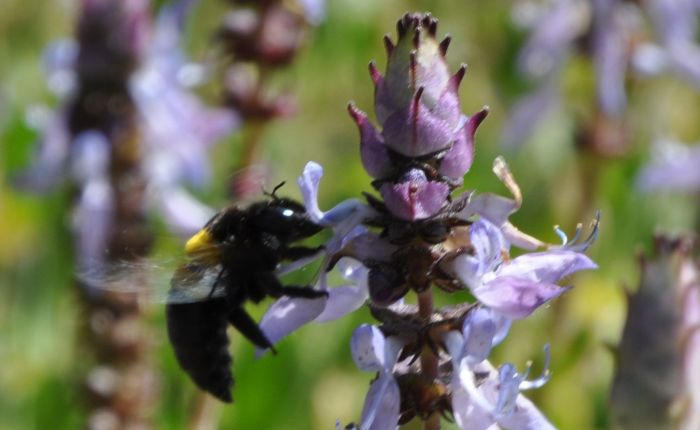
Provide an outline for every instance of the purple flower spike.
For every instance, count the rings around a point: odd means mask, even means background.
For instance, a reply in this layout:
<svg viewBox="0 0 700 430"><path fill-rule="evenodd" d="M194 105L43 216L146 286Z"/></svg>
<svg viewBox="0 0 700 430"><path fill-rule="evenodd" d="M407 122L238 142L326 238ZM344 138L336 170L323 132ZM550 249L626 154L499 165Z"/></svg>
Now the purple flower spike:
<svg viewBox="0 0 700 430"><path fill-rule="evenodd" d="M405 220L412 221L427 218L437 213L447 201L449 193L449 186L443 182L428 181L425 175L421 170L414 169L407 172L399 183L388 183L381 186L380 192L389 210L397 217Z"/></svg>
<svg viewBox="0 0 700 430"><path fill-rule="evenodd" d="M388 150L381 135L374 126L368 119L366 114L357 108L352 103L347 106L349 112L359 128L361 140L360 146L361 160L366 171L374 178L382 178L391 174L392 166Z"/></svg>
<svg viewBox="0 0 700 430"><path fill-rule="evenodd" d="M453 144L452 148L445 155L440 165L439 173L446 176L451 179L459 179L467 173L472 165L474 152L474 138L477 128L489 113L489 108L485 107L470 118L463 117L464 124L457 136L457 140Z"/></svg>

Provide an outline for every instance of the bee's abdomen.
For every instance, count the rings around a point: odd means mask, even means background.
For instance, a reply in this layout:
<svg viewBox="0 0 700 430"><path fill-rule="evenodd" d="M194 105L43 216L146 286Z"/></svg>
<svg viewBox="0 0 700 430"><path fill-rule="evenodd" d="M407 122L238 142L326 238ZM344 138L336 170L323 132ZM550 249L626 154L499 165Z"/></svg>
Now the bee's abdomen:
<svg viewBox="0 0 700 430"><path fill-rule="evenodd" d="M168 333L170 341L180 366L185 370L199 387L226 402L232 402L231 390L234 381L231 369L232 358L228 349L229 340L226 331L228 323L229 308L225 299L216 299L193 303L169 304L166 309Z"/></svg>

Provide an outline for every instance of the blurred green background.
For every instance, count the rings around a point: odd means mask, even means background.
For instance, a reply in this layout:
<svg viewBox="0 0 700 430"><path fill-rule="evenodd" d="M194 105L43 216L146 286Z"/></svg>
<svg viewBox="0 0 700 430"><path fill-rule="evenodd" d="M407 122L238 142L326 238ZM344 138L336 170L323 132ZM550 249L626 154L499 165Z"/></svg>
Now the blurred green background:
<svg viewBox="0 0 700 430"><path fill-rule="evenodd" d="M558 241L551 228L556 224L571 233L578 222L588 223L597 208L603 213L600 238L588 253L601 267L570 280L577 288L525 320L516 322L507 340L494 351L493 363L512 362L521 369L532 358L538 371L544 343L551 342L553 379L544 388L527 393L559 428L576 430L609 428L606 406L614 364L607 346L616 343L622 328L625 309L623 286L634 287L638 279L636 255L650 246L654 231L692 231L698 214L697 204L682 195L640 195L633 187L635 175L648 157L652 118L683 140L700 135L700 99L682 84L661 78L637 83L628 115L631 126L629 150L622 156L604 159L576 148L577 124L592 116L594 76L590 62L579 57L568 61L562 78L562 108L553 112L519 151L504 151L498 141L512 102L530 88L514 69L514 60L527 35L512 24L510 1L468 1L328 0L328 19L310 33L308 44L292 67L279 76L279 87L292 89L299 99L298 115L272 124L264 134L263 154L274 168L275 179L294 180L309 159L325 166L320 199L324 209L369 189L370 178L361 170L357 130L344 109L349 100L371 113L373 90L367 71L367 61L375 58L383 69L385 59L381 36L394 32L396 20L406 11L432 11L440 20L439 33L453 35L448 60L455 70L462 61L470 66L460 91L464 113L469 114L488 104L492 112L478 132L475 164L464 180L467 188L508 194L490 171L493 158L504 154L524 194L524 206L511 220L522 230L550 242ZM81 428L82 418L76 386L88 364L77 332L82 320L73 284L67 191L58 190L46 196L31 196L12 188L9 177L28 163L38 135L25 124L25 109L36 103L55 104L44 84L40 63L41 52L51 40L72 35L75 5L71 1L3 0L0 10L0 328L0 429ZM347 343L355 326L372 318L363 310L334 323L308 326L279 344L279 354L255 360L252 346L233 333L235 404L215 407L222 429L330 429L338 418L345 423L358 419L371 375L355 369ZM166 339L162 306L152 305L144 317L152 324L156 347L152 359L162 378L160 403L155 413L157 429L187 428L195 396L194 386L177 366ZM218 208L227 204L223 190L236 159L241 137L238 133L215 149L215 180L210 189L195 191L208 203ZM197 59L220 21L223 1L203 0L192 16L188 31L188 47ZM179 256L181 246L153 219L163 240L156 249L159 256ZM264 312L265 304L250 309L257 319ZM284 191L299 196L295 186ZM461 300L458 294L443 300Z"/></svg>

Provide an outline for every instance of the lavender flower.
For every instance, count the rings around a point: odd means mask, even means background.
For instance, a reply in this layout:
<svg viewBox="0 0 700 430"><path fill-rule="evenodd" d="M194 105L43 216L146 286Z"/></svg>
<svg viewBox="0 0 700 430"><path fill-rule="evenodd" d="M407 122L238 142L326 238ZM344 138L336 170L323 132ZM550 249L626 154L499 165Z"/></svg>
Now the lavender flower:
<svg viewBox="0 0 700 430"><path fill-rule="evenodd" d="M687 146L671 140L661 140L656 143L653 149L651 162L642 169L637 179L637 185L642 191L671 190L690 192L700 190L700 172L697 167L700 162L700 145Z"/></svg>
<svg viewBox="0 0 700 430"><path fill-rule="evenodd" d="M597 267L583 252L597 235L597 218L589 238L581 240L581 227L571 243L558 228L563 244L551 246L518 230L508 219L523 203L521 191L503 158L494 161L494 172L512 193L512 199L488 193L469 192L452 196L473 163L475 131L488 112L487 108L469 117L461 114L457 92L465 67L450 76L444 59L450 39L436 42L437 21L429 15L406 15L398 22L398 42L385 38L388 60L385 76L371 62L370 75L375 87L375 109L381 128L375 127L366 115L350 103L349 111L360 131L360 157L380 198L366 193L367 205L355 200L343 202L327 212L320 211L316 198L322 170L316 163L309 163L298 181L308 213L318 223L333 229L333 237L326 243L321 274L316 287L327 291L329 296L313 301L283 298L271 305L260 326L273 343L307 322L330 321L358 308L366 301L379 326L363 325L356 330L350 346L358 368L378 374L369 387L360 422L360 429L392 429L415 418L423 420L426 429L439 429L441 417L456 421L461 429L489 428L542 429L554 427L520 391L540 387L549 379L548 370L532 381L506 362L497 371L487 360L492 347L503 341L513 320L527 317L539 307L570 289L556 284L574 272ZM448 293L470 290L477 301L437 309L433 307L434 286ZM338 268L350 284L331 288L324 271ZM510 246L543 250L509 258ZM403 304L404 296L415 292L418 305Z"/></svg>

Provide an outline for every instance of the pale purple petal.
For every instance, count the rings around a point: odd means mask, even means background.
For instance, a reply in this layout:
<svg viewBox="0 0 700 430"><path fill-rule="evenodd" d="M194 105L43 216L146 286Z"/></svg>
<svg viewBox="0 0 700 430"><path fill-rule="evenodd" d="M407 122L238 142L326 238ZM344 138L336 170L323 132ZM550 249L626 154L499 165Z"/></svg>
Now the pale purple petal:
<svg viewBox="0 0 700 430"><path fill-rule="evenodd" d="M260 327L272 344L276 343L281 339L302 326L312 321L322 313L326 305L327 297L321 297L312 299L298 298L284 296L272 304L263 317L260 323Z"/></svg>
<svg viewBox="0 0 700 430"><path fill-rule="evenodd" d="M495 225L485 219L481 219L473 223L470 227L470 240L476 255L479 258L480 268L479 274L483 274L494 269L502 260L503 253L508 250L508 245L500 229Z"/></svg>
<svg viewBox="0 0 700 430"><path fill-rule="evenodd" d="M491 310L486 308L479 308L470 312L464 322L462 332L463 330L464 343L462 355L468 358L471 363L479 363L484 360L489 356L497 329L496 323L493 318L493 314Z"/></svg>
<svg viewBox="0 0 700 430"><path fill-rule="evenodd" d="M523 380L523 376L517 372L516 368L511 363L506 363L499 368L498 375L499 384L498 385L498 397L495 409L499 416L507 416L514 410L517 397L519 394L519 390L520 384Z"/></svg>
<svg viewBox="0 0 700 430"><path fill-rule="evenodd" d="M324 311L317 317L315 321L320 323L334 320L339 318L358 309L365 303L369 296L368 289L368 269L360 263L354 260L347 258L342 258L336 266L346 280L350 281L354 284L328 289L329 297Z"/></svg>
<svg viewBox="0 0 700 430"><path fill-rule="evenodd" d="M102 132L92 131L88 131L81 133L75 137L70 149L70 172L74 181L79 184L100 179L108 181L111 154L111 144Z"/></svg>
<svg viewBox="0 0 700 430"><path fill-rule="evenodd" d="M571 48L571 43L587 26L586 14L574 1L555 1L550 10L535 24L535 30L521 52L518 60L521 71L531 76L539 78L552 72L560 65Z"/></svg>
<svg viewBox="0 0 700 430"><path fill-rule="evenodd" d="M82 190L73 215L73 229L76 237L75 242L77 248L76 252L79 268L84 269L99 267L106 253L112 226L114 207L114 197L112 189L108 182L100 178L83 183Z"/></svg>
<svg viewBox="0 0 700 430"><path fill-rule="evenodd" d="M35 125L39 128L42 136L33 159L29 168L18 175L16 181L18 186L39 193L45 192L59 185L64 178L64 171L68 157L70 144L70 137L66 127L64 114L57 112L47 112L38 107L33 113L41 111L38 115L33 115L40 117Z"/></svg>
<svg viewBox="0 0 700 430"><path fill-rule="evenodd" d="M332 321L340 318L360 308L365 303L369 296L367 287L365 282L365 285L352 285L335 287L328 290L329 295L327 304L324 310L314 321L320 323Z"/></svg>
<svg viewBox="0 0 700 430"><path fill-rule="evenodd" d="M475 297L483 304L509 318L516 319L524 318L529 315L540 306L570 289L553 284L548 284L510 276L499 276L471 290Z"/></svg>
<svg viewBox="0 0 700 430"><path fill-rule="evenodd" d="M494 313L493 318L496 325L496 332L492 342L492 346L495 346L499 344L504 340L508 333L512 324L512 320L506 316Z"/></svg>
<svg viewBox="0 0 700 430"><path fill-rule="evenodd" d="M483 218L470 225L470 240L474 250L474 255L463 253L452 260L452 270L461 280L466 285L472 288L480 285L482 276L494 270L501 262L503 257L503 253L508 250L508 245L499 228Z"/></svg>
<svg viewBox="0 0 700 430"><path fill-rule="evenodd" d="M351 339L351 349L353 358L357 367L362 370L367 371L382 371L387 364L385 360L386 340L382 332L375 326L367 324L363 324L356 329Z"/></svg>
<svg viewBox="0 0 700 430"><path fill-rule="evenodd" d="M454 331L449 331L443 335L443 342L450 357L452 361L454 368L458 368L462 358L464 346L464 338L460 332Z"/></svg>
<svg viewBox="0 0 700 430"><path fill-rule="evenodd" d="M78 54L78 44L75 40L63 39L51 43L44 52L43 59L48 88L61 99L63 99L73 93L77 87L77 79L74 67Z"/></svg>
<svg viewBox="0 0 700 430"><path fill-rule="evenodd" d="M484 396L476 385L472 368L471 370L464 360L458 368L458 371L453 374L451 385L452 393L452 406L456 424L459 426L460 430L493 430L494 419L489 412L494 408Z"/></svg>
<svg viewBox="0 0 700 430"><path fill-rule="evenodd" d="M323 218L323 214L318 205L318 189L321 177L323 176L323 168L320 164L310 161L305 166L302 174L296 180L302 194L307 213L308 213L314 222L318 222Z"/></svg>
<svg viewBox="0 0 700 430"><path fill-rule="evenodd" d="M535 253L525 254L514 259L508 264L502 265L497 273L497 277L517 277L534 282L549 283L554 283L567 276L575 272L582 270L596 269L597 265L588 257L584 254L578 252L562 249L556 249L548 251Z"/></svg>
<svg viewBox="0 0 700 430"><path fill-rule="evenodd" d="M363 430L392 430L397 427L399 418L400 402L400 393L398 385L396 381L391 373L382 373L371 385L365 400L363 408L360 428Z"/></svg>
<svg viewBox="0 0 700 430"><path fill-rule="evenodd" d="M689 191L696 191L700 189L700 145L696 145L692 147L669 141L655 143L652 153L652 160L650 164L643 168L637 179L637 186L644 191L666 190Z"/></svg>
<svg viewBox="0 0 700 430"><path fill-rule="evenodd" d="M553 110L558 102L557 93L557 81L553 77L549 77L534 91L524 96L516 101L510 110L509 115L505 122L505 126L501 138L502 145L507 148L517 148L531 136L546 115Z"/></svg>
<svg viewBox="0 0 700 430"><path fill-rule="evenodd" d="M509 430L556 430L556 427L553 426L536 406L531 401L521 394L517 396L514 410L509 415L499 417L498 423Z"/></svg>
<svg viewBox="0 0 700 430"><path fill-rule="evenodd" d="M628 60L625 52L629 43L625 35L623 17L618 8L618 2L609 0L596 0L592 2L593 8L593 52L595 64L596 89L600 106L605 114L611 116L619 116L624 112L626 105L625 79Z"/></svg>
<svg viewBox="0 0 700 430"><path fill-rule="evenodd" d="M318 25L325 19L326 13L326 0L299 0L300 4L304 10L304 14L309 22L314 25Z"/></svg>
<svg viewBox="0 0 700 430"><path fill-rule="evenodd" d="M679 42L667 47L667 52L669 55L670 65L681 77L685 79L697 89L700 88L700 48L695 44L688 42Z"/></svg>

